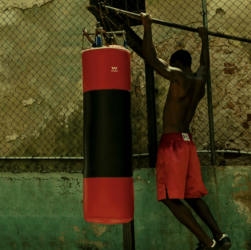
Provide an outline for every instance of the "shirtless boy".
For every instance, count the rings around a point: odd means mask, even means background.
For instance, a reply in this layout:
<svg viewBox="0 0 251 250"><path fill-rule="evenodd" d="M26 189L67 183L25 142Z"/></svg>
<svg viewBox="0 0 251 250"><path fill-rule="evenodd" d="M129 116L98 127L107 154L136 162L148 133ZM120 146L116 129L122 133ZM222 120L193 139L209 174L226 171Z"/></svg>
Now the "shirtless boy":
<svg viewBox="0 0 251 250"><path fill-rule="evenodd" d="M231 248L231 243L229 237L220 230L207 205L201 198L208 193L201 176L201 168L195 145L193 141L189 128L190 123L193 117L199 102L204 96L209 64L209 54L206 46L207 28L199 28L199 34L202 40L201 66L194 75L191 69L191 56L189 52L182 50L177 51L172 55L169 66L167 62L157 57L154 45L152 41L152 33L151 28L152 20L150 15L145 13L141 13L141 17L144 28L143 53L144 59L148 64L162 76L171 81L163 113L163 133L158 150L156 169L157 193L157 198L170 209L174 216L196 236L199 241L197 250L227 250ZM198 223L188 208L180 199L184 199L194 210L209 228L213 235L213 240L208 236Z"/></svg>

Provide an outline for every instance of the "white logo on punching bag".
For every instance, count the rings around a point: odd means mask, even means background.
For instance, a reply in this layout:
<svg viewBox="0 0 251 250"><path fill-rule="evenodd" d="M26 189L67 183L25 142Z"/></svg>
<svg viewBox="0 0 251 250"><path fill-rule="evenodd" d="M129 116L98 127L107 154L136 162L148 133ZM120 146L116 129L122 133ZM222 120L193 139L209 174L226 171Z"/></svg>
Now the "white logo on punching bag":
<svg viewBox="0 0 251 250"><path fill-rule="evenodd" d="M118 72L117 67L110 67L112 68L111 72Z"/></svg>

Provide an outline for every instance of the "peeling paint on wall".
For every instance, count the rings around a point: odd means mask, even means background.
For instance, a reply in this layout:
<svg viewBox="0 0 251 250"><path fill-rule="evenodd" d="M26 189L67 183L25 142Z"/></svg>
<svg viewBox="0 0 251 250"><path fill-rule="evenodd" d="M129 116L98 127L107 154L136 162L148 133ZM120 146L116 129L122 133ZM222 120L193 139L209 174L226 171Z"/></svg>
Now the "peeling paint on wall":
<svg viewBox="0 0 251 250"><path fill-rule="evenodd" d="M39 7L44 4L48 2L52 2L52 0L23 0L19 1L13 0L5 0L0 2L0 13L6 11L4 10L9 10L13 8L17 8L24 9L31 8L35 5L37 5Z"/></svg>
<svg viewBox="0 0 251 250"><path fill-rule="evenodd" d="M245 214L247 217L247 223L251 224L251 182L249 178L248 174L249 173L245 172L238 171L234 173L235 183L240 183L235 185L233 184L232 183L232 187L236 188L240 188L240 190L235 193L231 193L232 196L235 203L238 207L238 212L241 214Z"/></svg>
<svg viewBox="0 0 251 250"><path fill-rule="evenodd" d="M146 180L147 179L142 179L139 175L134 179L136 180L149 183L151 182ZM155 171L155 173L156 173L156 172Z"/></svg>
<svg viewBox="0 0 251 250"><path fill-rule="evenodd" d="M9 141L15 141L19 136L16 134L12 135L6 136L6 140Z"/></svg>
<svg viewBox="0 0 251 250"><path fill-rule="evenodd" d="M80 239L76 242L79 244L81 244L81 248L84 243L84 249L99 249L97 250L106 249L110 249L110 248L109 244L106 244L100 241L93 241L85 239ZM79 249L81 249L80 247ZM97 248L94 248L95 247Z"/></svg>
<svg viewBox="0 0 251 250"><path fill-rule="evenodd" d="M31 105L35 102L35 99L31 98L27 99L29 100L23 100L22 103L24 106Z"/></svg>
<svg viewBox="0 0 251 250"><path fill-rule="evenodd" d="M105 233L107 228L106 225L97 224L93 223L92 225L91 223L91 226L96 237L99 237Z"/></svg>
<svg viewBox="0 0 251 250"><path fill-rule="evenodd" d="M79 109L79 106L75 104L70 102L66 107L62 107L62 108L59 113L59 117L64 119L65 125L65 131L68 132L69 130L69 126L68 122L69 118L71 115L73 113ZM63 125L63 123L60 124Z"/></svg>

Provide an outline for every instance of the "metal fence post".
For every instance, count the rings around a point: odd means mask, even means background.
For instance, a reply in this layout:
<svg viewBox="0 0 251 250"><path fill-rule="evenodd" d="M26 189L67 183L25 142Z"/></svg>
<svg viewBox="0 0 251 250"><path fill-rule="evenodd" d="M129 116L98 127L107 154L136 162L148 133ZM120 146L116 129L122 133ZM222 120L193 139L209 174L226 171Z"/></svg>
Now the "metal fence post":
<svg viewBox="0 0 251 250"><path fill-rule="evenodd" d="M209 125L210 140L211 154L211 163L212 165L216 165L216 157L215 146L214 127L213 113L212 98L211 79L210 64L209 62L209 67L208 71L209 71L207 82L207 89L208 107ZM207 0L202 0L202 4L203 22L203 27L207 28L208 29L207 10ZM209 45L208 36L207 38L206 44L208 51L209 49ZM209 60L210 62L210 57Z"/></svg>
<svg viewBox="0 0 251 250"><path fill-rule="evenodd" d="M155 98L154 77L154 71L152 67L149 64L145 63L145 69L146 87L147 107L147 112L148 132L148 142L149 158L149 162L150 168L154 168L156 167L157 157L157 130L156 119Z"/></svg>

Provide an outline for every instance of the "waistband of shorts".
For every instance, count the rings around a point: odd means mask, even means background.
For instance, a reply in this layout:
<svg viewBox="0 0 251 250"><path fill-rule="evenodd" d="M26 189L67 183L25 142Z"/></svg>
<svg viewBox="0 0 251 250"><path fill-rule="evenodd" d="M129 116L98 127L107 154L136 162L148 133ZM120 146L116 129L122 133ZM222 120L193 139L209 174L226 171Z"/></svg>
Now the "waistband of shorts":
<svg viewBox="0 0 251 250"><path fill-rule="evenodd" d="M185 139L189 137L190 141L192 141L192 135L189 133L169 133L167 134L163 134L161 138L161 142L167 142L171 140L180 141L189 141ZM184 134L184 138L183 136Z"/></svg>

